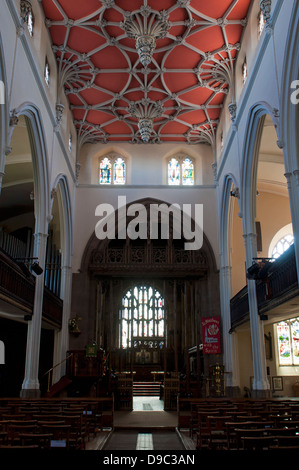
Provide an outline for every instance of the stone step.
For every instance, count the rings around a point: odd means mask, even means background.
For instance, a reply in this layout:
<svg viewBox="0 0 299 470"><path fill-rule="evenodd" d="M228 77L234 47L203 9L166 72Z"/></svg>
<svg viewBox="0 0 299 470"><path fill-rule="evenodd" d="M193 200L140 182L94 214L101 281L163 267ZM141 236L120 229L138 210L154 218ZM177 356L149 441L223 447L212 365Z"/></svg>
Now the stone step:
<svg viewBox="0 0 299 470"><path fill-rule="evenodd" d="M160 394L160 382L134 382L133 385L133 396L159 396Z"/></svg>

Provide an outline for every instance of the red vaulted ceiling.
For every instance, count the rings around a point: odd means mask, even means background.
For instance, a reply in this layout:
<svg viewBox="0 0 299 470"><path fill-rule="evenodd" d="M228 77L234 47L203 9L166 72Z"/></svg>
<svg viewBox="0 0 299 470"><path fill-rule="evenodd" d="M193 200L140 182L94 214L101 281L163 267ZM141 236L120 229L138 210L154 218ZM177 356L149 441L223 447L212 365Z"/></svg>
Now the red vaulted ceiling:
<svg viewBox="0 0 299 470"><path fill-rule="evenodd" d="M69 100L81 143L97 141L104 142L142 142L135 108L153 111L153 128L149 142L180 142L197 143L214 134L228 88L246 21L250 0L59 0L43 0L42 2L58 65L60 86L64 88ZM130 37L125 26L125 20L144 24L152 21L157 24L162 15L166 23L164 33L156 36L156 46L150 63L145 66L141 63L136 47L135 37Z"/></svg>

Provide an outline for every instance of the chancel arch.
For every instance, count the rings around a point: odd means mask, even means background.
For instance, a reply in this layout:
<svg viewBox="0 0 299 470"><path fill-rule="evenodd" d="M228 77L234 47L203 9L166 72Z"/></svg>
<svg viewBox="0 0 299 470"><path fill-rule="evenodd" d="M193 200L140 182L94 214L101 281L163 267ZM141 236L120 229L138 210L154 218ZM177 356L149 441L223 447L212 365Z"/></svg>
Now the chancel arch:
<svg viewBox="0 0 299 470"><path fill-rule="evenodd" d="M204 373L208 374L211 358L203 358L200 347L202 343L201 318L219 314L218 281L218 275L213 250L204 233L202 247L198 249L185 249L186 239L174 237L173 218L170 217L169 238L150 239L150 231L145 239L118 238L118 214L116 210L116 238L100 240L94 234L89 241L84 252L80 273L73 275L72 315L80 315L82 334L72 342L78 345L92 339L105 351L109 361L108 368L111 373L134 372L134 380L149 380L154 372L161 371L166 374L183 374L187 387L191 387L193 382L197 387L205 387ZM163 203L154 199L146 199L133 202L144 207L149 221L151 204ZM129 337L126 346L122 340L124 329ZM160 219L158 233L163 232ZM127 224L133 218L128 216Z"/></svg>

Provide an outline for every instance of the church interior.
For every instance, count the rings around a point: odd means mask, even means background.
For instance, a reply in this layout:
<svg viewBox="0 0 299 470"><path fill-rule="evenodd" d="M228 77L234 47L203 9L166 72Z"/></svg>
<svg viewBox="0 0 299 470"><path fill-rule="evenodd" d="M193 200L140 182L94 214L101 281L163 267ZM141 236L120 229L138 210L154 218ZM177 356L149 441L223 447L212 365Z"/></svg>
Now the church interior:
<svg viewBox="0 0 299 470"><path fill-rule="evenodd" d="M65 447L77 450L264 450L299 449L299 142L298 138L299 72L299 6L297 0L131 0L3 0L0 18L0 449Z"/></svg>

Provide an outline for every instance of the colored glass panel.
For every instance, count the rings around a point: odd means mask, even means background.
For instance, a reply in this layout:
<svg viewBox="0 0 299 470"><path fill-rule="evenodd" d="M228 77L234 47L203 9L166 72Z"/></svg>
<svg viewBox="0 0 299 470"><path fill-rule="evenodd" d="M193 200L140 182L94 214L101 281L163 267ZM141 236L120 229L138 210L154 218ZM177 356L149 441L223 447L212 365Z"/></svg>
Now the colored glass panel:
<svg viewBox="0 0 299 470"><path fill-rule="evenodd" d="M100 176L99 181L100 179L100 184L111 184L112 180L111 175L111 163L109 159L107 158L105 158L101 161L100 166Z"/></svg>
<svg viewBox="0 0 299 470"><path fill-rule="evenodd" d="M193 185L194 183L194 166L191 160L187 158L183 161L182 166L182 184L185 185Z"/></svg>
<svg viewBox="0 0 299 470"><path fill-rule="evenodd" d="M126 176L126 166L124 160L121 158L117 158L117 159L114 164L114 184L125 184Z"/></svg>
<svg viewBox="0 0 299 470"><path fill-rule="evenodd" d="M120 346L123 348L134 346L135 347L145 345L152 347L158 347L158 337L164 341L164 300L159 291L147 286L136 286L128 291L122 300L122 310L120 314ZM132 298L134 302L130 302Z"/></svg>
<svg viewBox="0 0 299 470"><path fill-rule="evenodd" d="M179 185L180 183L180 165L178 161L174 158L170 160L170 161L168 164L168 181L169 185Z"/></svg>
<svg viewBox="0 0 299 470"><path fill-rule="evenodd" d="M299 364L299 323L297 318L296 320L292 321L291 324L291 330L292 350L292 356L294 366Z"/></svg>
<svg viewBox="0 0 299 470"><path fill-rule="evenodd" d="M288 323L286 322L281 322L277 324L277 330L278 346L279 364L281 365L292 365L291 345L290 328Z"/></svg>

